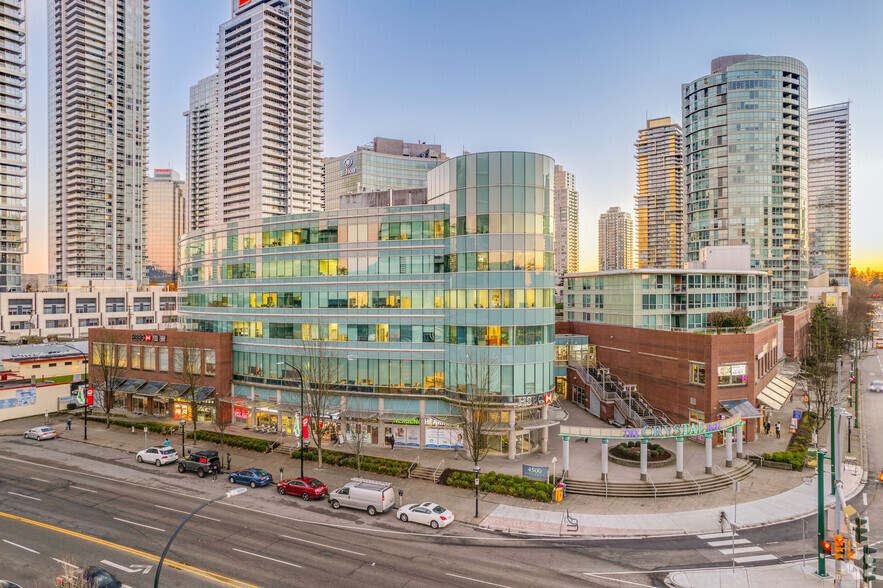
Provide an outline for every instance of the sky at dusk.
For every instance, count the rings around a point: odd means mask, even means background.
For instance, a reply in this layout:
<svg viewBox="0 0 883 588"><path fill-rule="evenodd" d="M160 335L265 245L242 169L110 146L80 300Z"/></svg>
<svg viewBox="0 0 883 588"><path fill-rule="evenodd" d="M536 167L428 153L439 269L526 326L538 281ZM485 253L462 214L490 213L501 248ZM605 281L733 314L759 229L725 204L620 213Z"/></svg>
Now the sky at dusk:
<svg viewBox="0 0 883 588"><path fill-rule="evenodd" d="M325 156L343 155L379 136L441 144L448 156L491 150L521 150L548 154L575 175L580 198L580 269L597 270L597 217L611 205L634 211L635 175L634 142L647 117L671 116L680 123L680 85L708 73L713 57L745 53L793 56L808 65L810 107L851 100L852 148L853 266L883 268L883 199L875 186L883 186L883 78L877 74L883 58L883 2L743 2L739 3L464 0L433 2L365 0L315 0L315 56L325 67ZM189 87L215 71L218 26L230 17L230 0L151 0L150 119L150 169L171 167L185 175L185 125L182 113L188 109ZM28 1L29 149L30 171L30 252L25 259L25 272L47 272L48 211L47 44L46 0Z"/></svg>

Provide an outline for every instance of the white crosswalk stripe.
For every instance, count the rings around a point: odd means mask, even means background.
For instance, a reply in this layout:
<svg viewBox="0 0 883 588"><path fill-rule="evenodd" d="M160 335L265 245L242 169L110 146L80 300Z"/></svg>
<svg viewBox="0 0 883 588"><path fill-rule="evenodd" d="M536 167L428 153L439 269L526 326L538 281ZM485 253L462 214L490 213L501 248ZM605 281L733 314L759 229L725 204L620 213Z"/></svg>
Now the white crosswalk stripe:
<svg viewBox="0 0 883 588"><path fill-rule="evenodd" d="M737 554L748 553L763 551L762 547L756 546L749 546L747 547L738 547L734 549L719 549L720 552L725 555Z"/></svg>
<svg viewBox="0 0 883 588"><path fill-rule="evenodd" d="M709 541L708 545L712 547L722 547L734 545L742 545L750 543L750 541L746 539L737 539L733 540Z"/></svg>
<svg viewBox="0 0 883 588"><path fill-rule="evenodd" d="M735 563L748 563L760 561L777 560L777 556L770 554L764 554L762 555L739 557L735 558Z"/></svg>
<svg viewBox="0 0 883 588"><path fill-rule="evenodd" d="M739 537L738 533L726 532L697 535L697 538L703 540L710 548L714 548L723 555L732 557L734 562L740 564L774 560L780 559L773 554L765 553L763 548L756 545L752 545L750 540Z"/></svg>

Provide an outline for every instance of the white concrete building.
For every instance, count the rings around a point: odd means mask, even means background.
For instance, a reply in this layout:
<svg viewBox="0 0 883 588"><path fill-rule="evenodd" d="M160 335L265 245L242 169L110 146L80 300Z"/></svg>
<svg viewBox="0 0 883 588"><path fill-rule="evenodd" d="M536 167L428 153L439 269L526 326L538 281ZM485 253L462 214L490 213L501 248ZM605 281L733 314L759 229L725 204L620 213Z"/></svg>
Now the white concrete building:
<svg viewBox="0 0 883 588"><path fill-rule="evenodd" d="M28 211L27 188L28 171L27 158L27 108L26 37L25 0L1 0L0 7L3 17L0 21L0 37L2 44L0 51L0 139L0 197L0 274L0 292L21 290L21 271L22 255L27 252L27 217Z"/></svg>
<svg viewBox="0 0 883 588"><path fill-rule="evenodd" d="M850 215L851 209L851 127L849 117L849 102L809 109L808 225L809 229L809 264L811 276L826 272L842 286L848 286L850 259L851 233Z"/></svg>
<svg viewBox="0 0 883 588"><path fill-rule="evenodd" d="M218 165L219 145L218 132L219 100L217 74L213 74L190 88L190 109L184 113L186 121L186 184L187 188L186 201L187 218L186 223L187 230L197 230L220 222L219 211Z"/></svg>
<svg viewBox="0 0 883 588"><path fill-rule="evenodd" d="M579 195L575 188L575 177L573 173L567 172L561 165L556 165L554 169L554 208L555 240L554 245L556 284L556 300L561 302L563 293L563 276L567 273L575 273L579 271L579 227L578 223Z"/></svg>
<svg viewBox="0 0 883 588"><path fill-rule="evenodd" d="M61 285L69 278L123 279L141 282L144 277L144 238L143 205L148 147L149 10L147 0L49 0L49 232L51 245L49 271Z"/></svg>
<svg viewBox="0 0 883 588"><path fill-rule="evenodd" d="M599 271L630 269L635 268L634 255L633 223L629 213L621 210L620 207L610 207L607 212L601 214L598 222L599 248Z"/></svg>
<svg viewBox="0 0 883 588"><path fill-rule="evenodd" d="M322 117L323 73L321 65L313 59L312 26L313 0L233 0L233 18L220 26L218 63L219 121L219 159L220 221L226 222L322 210L323 132Z"/></svg>
<svg viewBox="0 0 883 588"><path fill-rule="evenodd" d="M83 338L87 336L89 327L97 326L113 328L152 330L167 330L176 328L179 293L174 291L163 291L162 287L146 287L136 288L134 282L130 282L127 288L114 287L106 289L86 285L61 291L0 293L0 337L7 341L16 341L29 337L44 337Z"/></svg>

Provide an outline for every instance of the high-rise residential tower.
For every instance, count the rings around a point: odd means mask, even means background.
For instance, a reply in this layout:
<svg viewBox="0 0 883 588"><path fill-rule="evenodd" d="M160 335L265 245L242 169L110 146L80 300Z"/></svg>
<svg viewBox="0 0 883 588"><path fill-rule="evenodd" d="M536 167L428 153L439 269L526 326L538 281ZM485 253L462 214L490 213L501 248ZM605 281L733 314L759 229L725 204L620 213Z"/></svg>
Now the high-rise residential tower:
<svg viewBox="0 0 883 588"><path fill-rule="evenodd" d="M187 230L197 230L220 222L218 203L218 153L219 149L218 138L218 95L217 73L200 81L190 88L190 109L184 113L186 121L186 158L187 162L186 177L187 194L186 201L187 217L186 222Z"/></svg>
<svg viewBox="0 0 883 588"><path fill-rule="evenodd" d="M143 200L148 144L148 117L149 19L148 0L50 0L49 51L49 192L50 273L61 283L70 278L142 280L144 276L144 241Z"/></svg>
<svg viewBox="0 0 883 588"><path fill-rule="evenodd" d="M808 197L809 267L813 275L828 271L830 279L836 279L842 285L848 285L850 261L851 163L851 128L849 118L849 102L809 109L809 152Z"/></svg>
<svg viewBox="0 0 883 588"><path fill-rule="evenodd" d="M646 128L639 130L636 145L637 175L636 214L637 252L637 268L684 268L683 173L683 136L681 127L669 117L648 120Z"/></svg>
<svg viewBox="0 0 883 588"><path fill-rule="evenodd" d="M3 47L0 53L0 91L4 108L0 109L0 127L3 139L0 143L0 162L4 168L0 177L0 233L0 292L13 292L21 290L22 256L28 249L26 225L28 211L27 190L28 167L27 162L27 128L26 15L25 0L1 0L3 17L0 21L0 37L3 41Z"/></svg>
<svg viewBox="0 0 883 588"><path fill-rule="evenodd" d="M341 197L347 195L391 189L392 190L427 187L427 172L447 159L440 145L422 142L410 143L397 139L375 137L370 144L358 147L356 151L337 157L325 159L325 210L339 210Z"/></svg>
<svg viewBox="0 0 883 588"><path fill-rule="evenodd" d="M186 231L185 184L178 173L170 169L155 169L153 178L147 178L145 211L146 229L146 272L148 281L160 283L168 281L177 282L178 249L177 245L179 237Z"/></svg>
<svg viewBox="0 0 883 588"><path fill-rule="evenodd" d="M218 64L219 120L219 215L222 222L321 210L323 132L322 117L323 73L321 65L313 59L312 26L313 0L233 0L233 19L220 26Z"/></svg>
<svg viewBox="0 0 883 588"><path fill-rule="evenodd" d="M599 244L599 271L630 269L634 268L634 256L633 225L631 215L617 207L610 207L607 212L601 214L598 222Z"/></svg>
<svg viewBox="0 0 883 588"><path fill-rule="evenodd" d="M708 246L749 245L751 250L751 268L772 272L772 301L775 312L806 304L808 271L807 209L808 127L808 77L806 65L794 58L738 55L717 58L712 61L710 73L682 86L682 98L684 133L687 251L688 262L698 260L700 248Z"/></svg>
<svg viewBox="0 0 883 588"><path fill-rule="evenodd" d="M574 273L579 271L579 228L578 224L579 196L575 188L575 176L560 165L554 165L554 207L555 241L554 245L556 282L556 295L560 301L563 291L563 274L568 273Z"/></svg>

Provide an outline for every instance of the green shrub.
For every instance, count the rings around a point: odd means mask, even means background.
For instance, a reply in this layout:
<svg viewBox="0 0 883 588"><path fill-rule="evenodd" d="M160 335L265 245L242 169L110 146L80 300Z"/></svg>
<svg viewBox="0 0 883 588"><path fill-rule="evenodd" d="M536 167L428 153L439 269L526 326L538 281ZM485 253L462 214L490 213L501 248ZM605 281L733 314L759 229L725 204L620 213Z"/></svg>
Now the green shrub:
<svg viewBox="0 0 883 588"><path fill-rule="evenodd" d="M817 419L817 414L813 412L805 412L802 416L797 429L789 441L786 451L782 452L776 452L771 455L765 453L763 458L771 461L790 464L793 470L799 470L803 469L806 457L806 452L808 447L812 441L812 435Z"/></svg>
<svg viewBox="0 0 883 588"><path fill-rule="evenodd" d="M232 435L223 435L223 444L232 447L236 447L263 453L267 453L269 450L270 441L266 439L261 439L249 437ZM212 443L221 444L221 437L220 433L213 431L197 430L196 435L197 440L207 441ZM194 438L193 432L189 432L186 437Z"/></svg>
<svg viewBox="0 0 883 588"><path fill-rule="evenodd" d="M493 472L479 475L479 487L481 491L547 502L551 501L554 486L550 483L526 479L521 477ZM445 470L439 480L440 484L463 489L471 489L474 485L474 473L463 471Z"/></svg>
<svg viewBox="0 0 883 588"><path fill-rule="evenodd" d="M110 419L110 424L116 426L127 428L135 427L137 432L142 432L144 427L147 427L150 432L161 434L172 434L179 430L179 426L172 426L150 421L128 421L117 419ZM106 421L106 417L101 416L97 413L93 412L87 420L104 424Z"/></svg>
<svg viewBox="0 0 883 588"><path fill-rule="evenodd" d="M403 461L383 458L366 455L361 455L361 472L371 472L401 478L407 478L409 469L413 463ZM325 464L356 469L356 459L355 455L327 449L323 449L322 453L323 463ZM318 461L318 452L314 447L304 451L304 460ZM291 457L300 460L301 450L293 451Z"/></svg>

